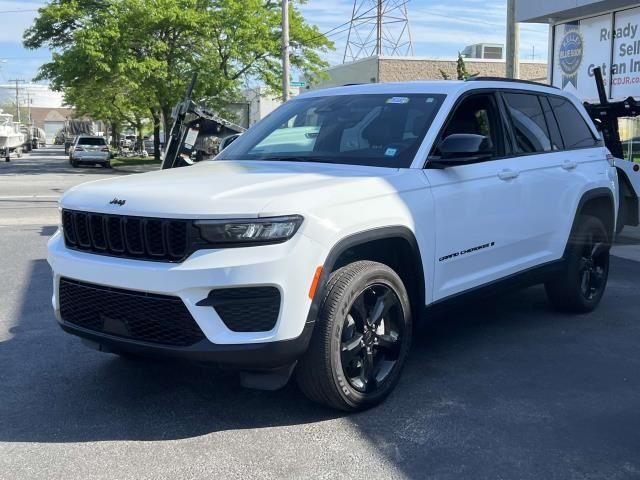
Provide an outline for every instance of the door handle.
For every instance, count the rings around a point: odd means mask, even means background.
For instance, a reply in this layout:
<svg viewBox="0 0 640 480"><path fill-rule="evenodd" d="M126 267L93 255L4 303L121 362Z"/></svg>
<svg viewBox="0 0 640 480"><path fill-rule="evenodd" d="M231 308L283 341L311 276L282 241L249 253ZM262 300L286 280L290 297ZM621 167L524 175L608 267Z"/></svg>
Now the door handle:
<svg viewBox="0 0 640 480"><path fill-rule="evenodd" d="M498 173L498 177L502 180L506 180L505 181L517 178L519 176L519 172L510 169L506 169L504 170L503 170Z"/></svg>
<svg viewBox="0 0 640 480"><path fill-rule="evenodd" d="M577 167L577 163L573 161L567 160L563 162L563 163L561 166L563 169L569 171L574 169Z"/></svg>

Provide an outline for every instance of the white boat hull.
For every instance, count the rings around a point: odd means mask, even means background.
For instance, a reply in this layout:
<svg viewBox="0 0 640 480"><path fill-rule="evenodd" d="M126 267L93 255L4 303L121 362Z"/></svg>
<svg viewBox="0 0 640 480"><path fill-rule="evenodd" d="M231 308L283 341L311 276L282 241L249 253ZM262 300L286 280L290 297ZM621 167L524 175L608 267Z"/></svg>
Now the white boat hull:
<svg viewBox="0 0 640 480"><path fill-rule="evenodd" d="M17 148L23 145L25 140L23 135L19 134L12 134L8 135L0 133L0 149L7 149L5 148L13 149Z"/></svg>

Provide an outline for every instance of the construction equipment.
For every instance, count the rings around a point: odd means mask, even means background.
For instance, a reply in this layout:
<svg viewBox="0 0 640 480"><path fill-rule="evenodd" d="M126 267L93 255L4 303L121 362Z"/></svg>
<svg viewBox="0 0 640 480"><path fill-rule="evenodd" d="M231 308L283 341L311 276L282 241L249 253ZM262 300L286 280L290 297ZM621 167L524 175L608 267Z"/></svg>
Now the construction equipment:
<svg viewBox="0 0 640 480"><path fill-rule="evenodd" d="M174 168L191 165L196 161L202 158L204 153L207 153L202 145L206 145L205 138L210 137L223 137L244 132L245 128L224 119L205 107L197 105L192 99L193 91L197 81L197 74L194 73L186 92L184 100L178 104L174 111L174 121L163 156L162 169Z"/></svg>

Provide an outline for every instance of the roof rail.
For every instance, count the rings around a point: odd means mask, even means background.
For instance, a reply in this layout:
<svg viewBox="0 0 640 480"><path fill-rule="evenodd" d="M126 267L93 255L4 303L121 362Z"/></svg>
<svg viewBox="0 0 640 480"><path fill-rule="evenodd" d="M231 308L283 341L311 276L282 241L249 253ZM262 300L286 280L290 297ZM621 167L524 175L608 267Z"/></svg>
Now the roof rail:
<svg viewBox="0 0 640 480"><path fill-rule="evenodd" d="M465 81L495 81L508 82L528 84L558 89L558 87L551 85L539 82L528 80L516 79L500 77L490 76L474 76L469 78Z"/></svg>

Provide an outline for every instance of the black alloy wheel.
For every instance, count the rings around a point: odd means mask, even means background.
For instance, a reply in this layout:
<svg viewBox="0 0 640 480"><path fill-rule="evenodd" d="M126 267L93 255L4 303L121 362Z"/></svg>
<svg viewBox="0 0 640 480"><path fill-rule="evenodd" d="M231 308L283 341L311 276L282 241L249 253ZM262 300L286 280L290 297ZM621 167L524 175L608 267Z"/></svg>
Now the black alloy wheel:
<svg viewBox="0 0 640 480"><path fill-rule="evenodd" d="M608 278L612 232L607 231L603 223L599 218L584 215L577 218L577 225L569 240L565 253L564 260L565 264L563 270L555 277L550 279L545 284L547 295L551 304L558 310L579 313L585 313L593 311L598 305L605 291Z"/></svg>
<svg viewBox="0 0 640 480"><path fill-rule="evenodd" d="M380 403L391 393L398 381L410 348L412 328L411 305L405 286L396 272L388 266L378 262L364 260L353 262L331 273L324 290L319 290L322 300L309 347L298 363L296 370L297 382L304 394L314 401L339 410L350 411L364 410Z"/></svg>
<svg viewBox="0 0 640 480"><path fill-rule="evenodd" d="M355 390L365 393L371 393L382 386L397 363L403 334L402 307L397 296L388 286L377 284L367 287L354 301L345 319L342 331L341 354L342 368L349 383Z"/></svg>
<svg viewBox="0 0 640 480"><path fill-rule="evenodd" d="M607 244L594 238L592 232L583 246L581 254L579 272L581 279L580 286L582 294L586 300L592 300L601 294L606 282L606 277L609 261L608 257L609 253L609 248Z"/></svg>

